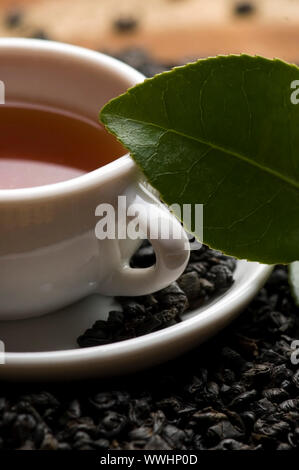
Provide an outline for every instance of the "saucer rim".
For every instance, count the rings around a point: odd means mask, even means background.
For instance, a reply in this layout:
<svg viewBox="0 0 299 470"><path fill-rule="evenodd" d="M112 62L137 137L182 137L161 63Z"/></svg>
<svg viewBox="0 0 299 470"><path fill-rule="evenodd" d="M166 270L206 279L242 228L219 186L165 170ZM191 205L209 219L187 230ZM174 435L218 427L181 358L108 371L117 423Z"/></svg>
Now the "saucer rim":
<svg viewBox="0 0 299 470"><path fill-rule="evenodd" d="M5 370L21 367L41 367L65 364L67 366L74 366L87 365L89 360L99 360L103 363L107 362L111 363L120 359L122 363L126 356L151 352L153 348L163 348L164 344L179 342L190 337L192 345L186 344L181 349L186 351L192 347L196 335L210 328L213 330L210 336L230 322L244 306L248 304L270 275L275 266L244 262L257 265L249 277L241 283L235 291L228 290L219 300L207 306L205 310L177 324L149 334L115 343L99 346L53 351L31 352L5 352ZM0 366L0 378L6 372ZM200 337L195 343L199 343L207 338ZM197 309L191 310L196 314ZM216 324L220 327L213 328ZM210 333L206 331L206 337ZM169 356L174 357L171 353Z"/></svg>

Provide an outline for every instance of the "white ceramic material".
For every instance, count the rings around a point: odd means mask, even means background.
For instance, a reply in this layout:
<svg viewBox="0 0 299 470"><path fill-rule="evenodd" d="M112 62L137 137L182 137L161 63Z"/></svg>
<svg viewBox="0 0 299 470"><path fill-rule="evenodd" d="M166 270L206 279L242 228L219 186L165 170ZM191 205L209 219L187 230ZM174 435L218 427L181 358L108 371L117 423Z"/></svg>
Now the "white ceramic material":
<svg viewBox="0 0 299 470"><path fill-rule="evenodd" d="M177 278L184 269L189 257L189 249L186 235L172 215L162 207L157 198L143 188L138 172L132 160L127 155L97 170L66 182L33 188L0 191L0 320L17 319L41 315L58 309L94 293L109 295L137 295L146 294L164 287ZM0 78L6 85L6 102L26 102L45 105L58 109L75 112L83 117L97 121L100 108L110 99L137 83L143 81L144 76L130 67L108 56L82 48L53 42L25 39L0 39ZM170 218L181 233L181 238L168 240L156 239L151 240L157 256L156 266L146 269L130 269L127 261L136 249L138 241L98 240L95 235L96 218L95 209L101 203L109 203L116 207L118 195L127 195L127 205L142 204L146 215L155 206L156 215ZM145 218L140 222L145 226Z"/></svg>
<svg viewBox="0 0 299 470"><path fill-rule="evenodd" d="M45 381L54 380L78 379L118 375L139 370L173 358L206 340L225 326L238 315L262 286L271 272L272 267L244 261L238 261L234 276L235 282L229 290L206 305L185 314L182 322L166 329L137 338L110 345L81 349L76 346L76 338L98 319L105 319L109 310L119 308L112 297L92 296L62 311L39 317L25 320L0 322L0 337L6 346L5 364L0 364L0 379L15 380L41 380Z"/></svg>

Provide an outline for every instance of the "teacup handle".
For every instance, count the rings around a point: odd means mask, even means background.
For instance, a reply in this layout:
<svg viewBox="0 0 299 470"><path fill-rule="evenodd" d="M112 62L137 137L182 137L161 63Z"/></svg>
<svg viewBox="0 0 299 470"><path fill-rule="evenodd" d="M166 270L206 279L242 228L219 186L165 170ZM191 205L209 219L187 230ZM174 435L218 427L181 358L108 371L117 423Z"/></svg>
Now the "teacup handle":
<svg viewBox="0 0 299 470"><path fill-rule="evenodd" d="M113 272L112 276L105 284L101 286L101 292L109 295L126 296L131 296L146 295L154 292L166 287L178 278L184 270L188 262L190 254L189 240L185 231L174 215L165 207L160 202L141 196L139 192L134 202L130 207L130 211L134 212L138 215L138 219L141 230L146 234L154 249L156 257L156 264L147 268L132 268L129 264L129 260L121 259L121 251L119 246L119 242L115 240L113 256L118 258L117 262L119 269ZM165 237L165 232L162 233L161 228L153 234L153 223L157 223L157 220L161 221L166 224L164 227L169 227L169 236Z"/></svg>

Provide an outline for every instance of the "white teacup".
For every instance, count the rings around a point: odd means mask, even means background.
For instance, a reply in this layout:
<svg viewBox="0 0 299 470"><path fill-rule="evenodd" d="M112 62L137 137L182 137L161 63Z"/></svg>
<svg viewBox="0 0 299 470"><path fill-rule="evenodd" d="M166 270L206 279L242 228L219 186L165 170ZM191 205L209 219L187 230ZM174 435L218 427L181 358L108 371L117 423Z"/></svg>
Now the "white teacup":
<svg viewBox="0 0 299 470"><path fill-rule="evenodd" d="M0 319L14 319L41 315L58 309L93 293L109 295L145 295L167 286L181 274L187 264L189 256L188 239L180 224L149 190L144 187L139 172L128 154L109 164L87 174L65 182L39 187L9 190L0 190ZM144 76L132 68L108 56L78 47L52 42L27 39L0 39L0 80L5 84L6 102L15 101L43 104L78 113L83 116L96 119L100 108L109 100L139 82L144 81ZM108 203L116 207L118 195L126 195L130 204L141 203L147 213L155 207L155 214L171 219L170 225L181 232L181 236L175 239L155 238L151 240L157 257L155 266L143 269L132 269L128 262L138 246L139 240L99 240L94 233L97 220L95 209L101 203Z"/></svg>

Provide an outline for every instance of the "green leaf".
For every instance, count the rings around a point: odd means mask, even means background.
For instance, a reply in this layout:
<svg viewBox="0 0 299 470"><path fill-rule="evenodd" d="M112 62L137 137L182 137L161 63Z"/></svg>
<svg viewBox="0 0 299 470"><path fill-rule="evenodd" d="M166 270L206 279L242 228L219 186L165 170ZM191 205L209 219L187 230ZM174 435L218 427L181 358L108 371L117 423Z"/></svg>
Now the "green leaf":
<svg viewBox="0 0 299 470"><path fill-rule="evenodd" d="M267 263L286 263L299 259L299 107L291 103L292 82L299 79L299 68L281 61L243 55L239 56L222 56L206 59L157 75L109 102L102 110L100 116L103 123L127 148L148 180L159 191L166 204L204 204L204 225L203 242L212 247L234 256Z"/></svg>
<svg viewBox="0 0 299 470"><path fill-rule="evenodd" d="M289 282L292 294L296 305L299 306L299 261L294 261L296 262L291 263L288 268L289 272Z"/></svg>

